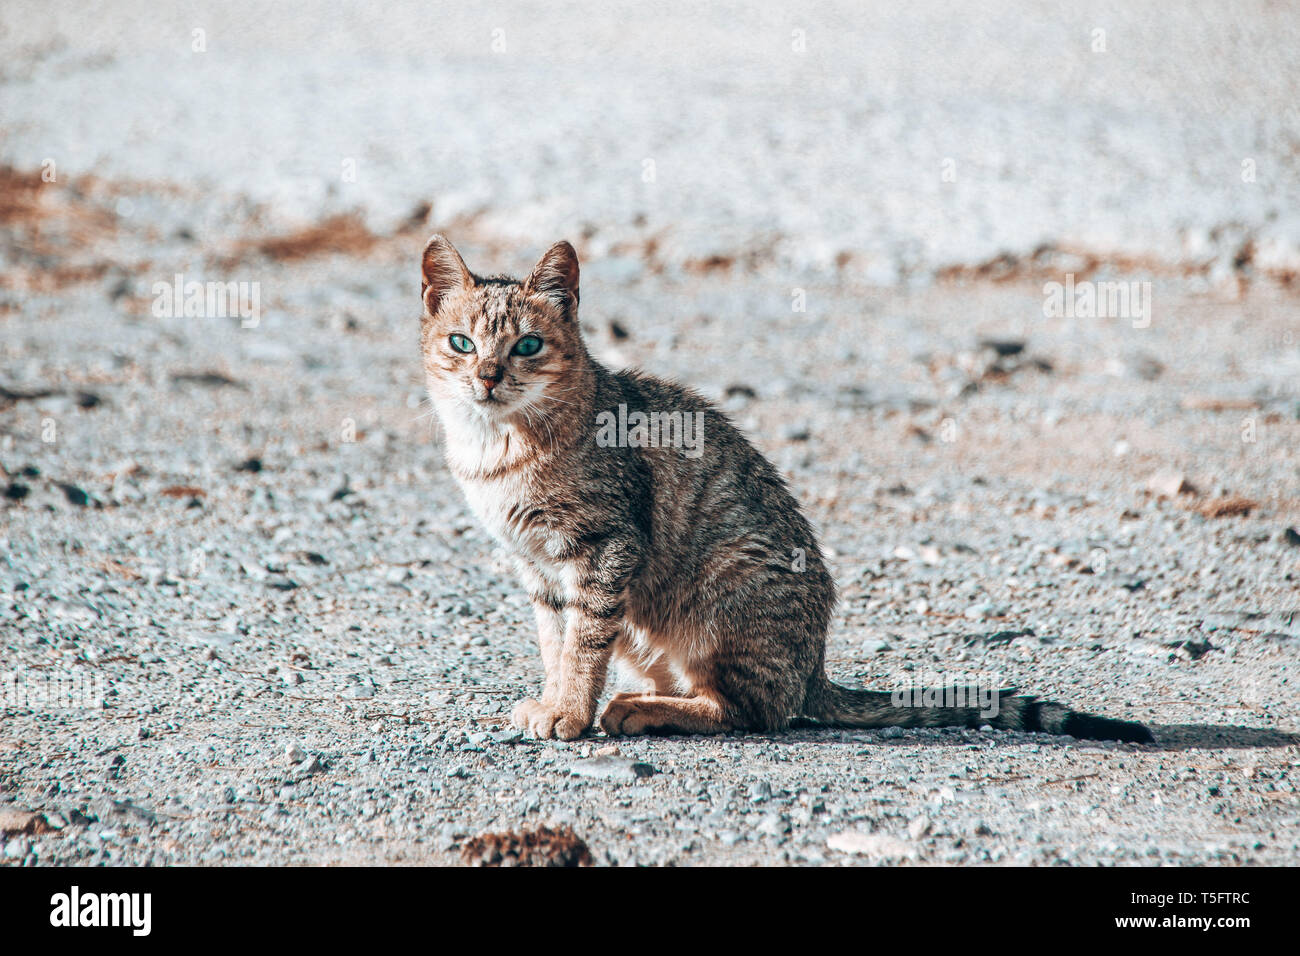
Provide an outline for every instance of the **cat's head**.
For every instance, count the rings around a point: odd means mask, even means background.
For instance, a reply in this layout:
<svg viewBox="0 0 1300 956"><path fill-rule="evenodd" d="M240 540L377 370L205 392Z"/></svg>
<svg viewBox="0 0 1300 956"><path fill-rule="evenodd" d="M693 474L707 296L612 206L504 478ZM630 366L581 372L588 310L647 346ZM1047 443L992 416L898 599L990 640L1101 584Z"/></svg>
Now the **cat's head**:
<svg viewBox="0 0 1300 956"><path fill-rule="evenodd" d="M560 241L547 250L528 277L520 281L503 276L482 278L470 272L453 244L439 234L431 237L422 255L422 351L429 394L441 408L493 423L545 413L551 405L573 404L566 396L587 361L577 318L579 268L576 254L570 243Z"/></svg>

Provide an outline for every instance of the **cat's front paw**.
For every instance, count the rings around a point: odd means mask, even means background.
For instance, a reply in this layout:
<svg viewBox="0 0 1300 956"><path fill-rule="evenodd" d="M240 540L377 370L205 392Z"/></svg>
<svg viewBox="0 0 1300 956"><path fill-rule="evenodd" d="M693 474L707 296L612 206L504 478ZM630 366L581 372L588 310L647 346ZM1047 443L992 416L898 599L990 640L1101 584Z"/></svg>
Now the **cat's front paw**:
<svg viewBox="0 0 1300 956"><path fill-rule="evenodd" d="M533 699L523 699L514 708L512 719L514 726L529 733L537 739L558 738L562 740L572 740L582 735L591 721L578 715L571 714L556 706Z"/></svg>

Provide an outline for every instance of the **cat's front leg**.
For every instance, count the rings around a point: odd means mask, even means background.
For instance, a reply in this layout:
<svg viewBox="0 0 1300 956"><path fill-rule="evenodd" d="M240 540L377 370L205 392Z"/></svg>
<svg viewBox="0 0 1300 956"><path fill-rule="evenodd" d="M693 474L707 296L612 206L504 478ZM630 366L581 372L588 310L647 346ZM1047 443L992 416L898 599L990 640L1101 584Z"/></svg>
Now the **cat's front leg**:
<svg viewBox="0 0 1300 956"><path fill-rule="evenodd" d="M512 722L521 729L531 730L534 715L554 705L559 695L561 659L564 636L564 617L561 605L552 598L532 596L538 632L538 642L544 669L544 688L540 700L529 698L519 701L512 714Z"/></svg>
<svg viewBox="0 0 1300 956"><path fill-rule="evenodd" d="M566 600L563 641L558 656L558 681L553 698L548 699L545 692L541 701L524 700L515 708L514 723L541 740L556 737L566 740L577 738L592 725L597 702L603 689L615 640L621 634L627 584L634 566L632 547L606 544L584 568L574 569L569 576L574 583Z"/></svg>
<svg viewBox="0 0 1300 956"><path fill-rule="evenodd" d="M543 663L545 679L542 701L549 703L554 702L558 696L560 683L561 657L564 639L564 620L562 608L539 603L534 606L538 632L538 641Z"/></svg>
<svg viewBox="0 0 1300 956"><path fill-rule="evenodd" d="M611 646L621 629L620 620L595 616L582 608L573 608L570 613L559 661L559 679L555 697L551 699L521 701L514 713L514 723L539 739L555 738L570 740L582 735L592 724L598 699L603 689L611 653Z"/></svg>
<svg viewBox="0 0 1300 956"><path fill-rule="evenodd" d="M556 587L527 559L520 557L516 559L516 566L533 608L537 629L538 642L544 670L544 688L541 700L547 704L554 702L558 694L560 666L560 656L564 638L564 615L565 601ZM520 706L538 703L530 699L520 701Z"/></svg>

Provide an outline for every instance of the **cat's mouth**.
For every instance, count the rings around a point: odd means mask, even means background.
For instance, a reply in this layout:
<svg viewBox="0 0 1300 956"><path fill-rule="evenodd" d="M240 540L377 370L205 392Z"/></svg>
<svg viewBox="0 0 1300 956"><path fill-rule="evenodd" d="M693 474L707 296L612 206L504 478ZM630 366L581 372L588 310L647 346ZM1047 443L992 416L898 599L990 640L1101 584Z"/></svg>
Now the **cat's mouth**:
<svg viewBox="0 0 1300 956"><path fill-rule="evenodd" d="M489 420L500 420L519 414L521 409L527 410L530 401L534 396L534 389L530 382L502 382L490 390L475 382L468 389L468 405L477 414Z"/></svg>
<svg viewBox="0 0 1300 956"><path fill-rule="evenodd" d="M472 394L473 404L490 414L498 414L506 409L513 403L510 397L502 393L501 389L498 387L492 390L482 389L475 389Z"/></svg>

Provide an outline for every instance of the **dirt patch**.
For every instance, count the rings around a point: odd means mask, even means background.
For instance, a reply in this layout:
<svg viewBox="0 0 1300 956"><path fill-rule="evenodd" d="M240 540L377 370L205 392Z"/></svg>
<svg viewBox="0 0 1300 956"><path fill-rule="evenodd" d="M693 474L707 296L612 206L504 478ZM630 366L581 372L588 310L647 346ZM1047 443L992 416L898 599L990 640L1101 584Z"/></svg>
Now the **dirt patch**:
<svg viewBox="0 0 1300 956"><path fill-rule="evenodd" d="M356 215L346 214L329 218L314 226L282 235L252 241L245 246L247 250L281 261L290 261L330 254L362 255L370 250L379 240Z"/></svg>
<svg viewBox="0 0 1300 956"><path fill-rule="evenodd" d="M13 264L0 279L0 288L47 293L82 283L99 280L110 270L111 263L99 255L105 243L117 230L116 216L105 206L101 183L92 177L82 177L76 187L60 182L45 182L40 171L23 171L0 165L0 221L6 228L0 246Z"/></svg>
<svg viewBox="0 0 1300 956"><path fill-rule="evenodd" d="M1199 513L1208 518L1215 518L1241 516L1248 516L1251 512L1259 507L1259 503L1251 499L1238 495L1231 495L1208 500L1198 505L1196 509Z"/></svg>
<svg viewBox="0 0 1300 956"><path fill-rule="evenodd" d="M1209 277L1214 267L1214 262L1170 262L1151 255L1130 255L1115 251L1104 253L1062 245L1046 244L1024 254L1005 252L983 261L946 265L935 270L935 279L945 283L965 283L980 281L999 283L1059 280L1066 273L1073 274L1078 282L1091 281L1101 270L1122 276L1165 277ZM1254 243L1248 240L1230 257L1232 278L1240 287L1256 276L1269 278L1289 290L1296 280L1295 271L1285 265L1258 267L1254 261Z"/></svg>
<svg viewBox="0 0 1300 956"><path fill-rule="evenodd" d="M1193 410L1217 412L1230 411L1247 411L1260 409L1260 402L1254 399L1244 398L1224 398L1215 396L1191 395L1183 398L1180 402L1180 407L1185 410Z"/></svg>
<svg viewBox="0 0 1300 956"><path fill-rule="evenodd" d="M26 220L39 217L40 193L43 185L39 172L22 172L8 166L0 166L0 222L6 223Z"/></svg>
<svg viewBox="0 0 1300 956"><path fill-rule="evenodd" d="M177 486L170 486L162 489L161 494L168 497L177 498L206 497L206 491L196 486L179 485Z"/></svg>
<svg viewBox="0 0 1300 956"><path fill-rule="evenodd" d="M0 835L7 838L18 835L37 835L50 832L54 830L43 813L26 811L14 807L0 808Z"/></svg>
<svg viewBox="0 0 1300 956"><path fill-rule="evenodd" d="M701 275L707 275L712 273L729 271L735 265L735 261L732 257L717 254L706 257L689 259L684 263L684 269L689 273Z"/></svg>

